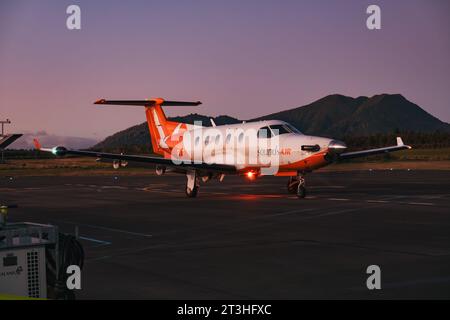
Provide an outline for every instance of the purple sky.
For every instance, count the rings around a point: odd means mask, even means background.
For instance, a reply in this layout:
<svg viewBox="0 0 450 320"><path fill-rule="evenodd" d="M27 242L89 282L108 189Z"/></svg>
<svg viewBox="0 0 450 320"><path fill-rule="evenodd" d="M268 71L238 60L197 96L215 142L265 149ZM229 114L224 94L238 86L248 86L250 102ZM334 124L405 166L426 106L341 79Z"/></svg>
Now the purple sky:
<svg viewBox="0 0 450 320"><path fill-rule="evenodd" d="M171 99L201 100L204 104L197 108L174 107L166 113L173 115L195 112L211 115L226 114L244 119L303 105L329 94L336 93L354 96L388 93L400 93L443 121L450 122L450 18L450 1L244 1L99 1L40 1L0 0L0 118L9 117L14 122L9 131L46 131L53 134L100 139L119 130L144 121L144 111L138 107L99 107L91 104L98 98L123 99L140 99L155 96ZM66 28L66 7L71 4L81 5L82 30L72 32ZM371 31L366 28L366 9L369 4L378 4L382 11L382 30Z"/></svg>

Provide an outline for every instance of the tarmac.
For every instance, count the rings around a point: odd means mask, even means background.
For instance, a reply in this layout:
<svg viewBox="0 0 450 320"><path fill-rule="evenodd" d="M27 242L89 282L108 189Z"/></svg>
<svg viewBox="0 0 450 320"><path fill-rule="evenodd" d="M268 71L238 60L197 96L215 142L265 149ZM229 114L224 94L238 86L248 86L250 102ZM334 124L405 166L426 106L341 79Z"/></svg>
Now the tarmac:
<svg viewBox="0 0 450 320"><path fill-rule="evenodd" d="M82 289L76 293L78 299L363 299L450 299L450 171L387 170L389 171L317 172L307 175L307 197L303 200L286 192L287 178L263 177L251 182L241 177L226 176L222 184L215 180L201 185L198 198L187 198L184 193L185 177L179 175L32 177L0 177L0 204L14 203L20 207L9 211L9 220L55 224L62 232L74 233L77 226L86 255L82 276ZM369 290L366 285L369 265L378 265L381 271L381 289Z"/></svg>

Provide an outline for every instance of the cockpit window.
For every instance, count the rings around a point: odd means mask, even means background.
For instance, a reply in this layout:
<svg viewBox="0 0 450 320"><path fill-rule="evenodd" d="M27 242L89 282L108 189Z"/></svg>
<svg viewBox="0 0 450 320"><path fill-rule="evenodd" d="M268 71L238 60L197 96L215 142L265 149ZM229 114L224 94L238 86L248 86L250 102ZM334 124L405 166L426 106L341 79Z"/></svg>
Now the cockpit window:
<svg viewBox="0 0 450 320"><path fill-rule="evenodd" d="M281 125L271 125L270 128L271 128L274 135L280 135L290 133L292 133L292 131L289 127L279 124Z"/></svg>
<svg viewBox="0 0 450 320"><path fill-rule="evenodd" d="M292 125L287 123L287 124L284 125L291 130L291 132L299 134L301 134L301 132L296 128Z"/></svg>
<svg viewBox="0 0 450 320"><path fill-rule="evenodd" d="M257 135L258 138L271 138L272 136L271 131L267 125L266 127L259 128Z"/></svg>

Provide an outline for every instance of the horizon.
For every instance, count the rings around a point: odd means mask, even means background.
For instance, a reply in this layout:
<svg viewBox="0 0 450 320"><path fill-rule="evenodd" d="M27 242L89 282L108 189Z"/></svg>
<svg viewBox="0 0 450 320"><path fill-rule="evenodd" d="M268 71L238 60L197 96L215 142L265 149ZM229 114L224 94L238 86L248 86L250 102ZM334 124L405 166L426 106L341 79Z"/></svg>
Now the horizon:
<svg viewBox="0 0 450 320"><path fill-rule="evenodd" d="M271 1L177 3L170 1L159 3L135 1L128 3L75 1L81 8L82 29L76 31L65 28L66 10L71 1L51 2L14 1L8 0L0 3L0 117L11 119L12 124L6 127L7 132L34 132L43 131L60 136L90 138L100 141L109 135L145 121L143 108L93 106L93 102L99 98L116 99L142 99L157 95L169 100L201 100L202 108L182 107L164 108L170 117L195 113L212 116L226 115L241 119L249 119L307 105L332 93L353 97L398 93L443 122L450 123L448 84L450 80L450 22L446 17L450 3L445 1L376 1L382 11L382 30L370 31L365 27L367 1L329 2L288 2L281 4Z"/></svg>

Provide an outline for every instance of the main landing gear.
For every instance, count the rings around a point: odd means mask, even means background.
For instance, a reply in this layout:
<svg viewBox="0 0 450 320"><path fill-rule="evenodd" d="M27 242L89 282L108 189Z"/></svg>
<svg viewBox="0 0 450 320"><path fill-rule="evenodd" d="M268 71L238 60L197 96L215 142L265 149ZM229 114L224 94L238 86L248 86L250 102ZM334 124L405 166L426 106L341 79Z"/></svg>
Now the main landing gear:
<svg viewBox="0 0 450 320"><path fill-rule="evenodd" d="M195 171L190 171L186 173L187 180L186 187L186 193L187 197L192 198L196 197L198 192L199 186L199 179Z"/></svg>
<svg viewBox="0 0 450 320"><path fill-rule="evenodd" d="M288 183L287 186L288 192L292 194L296 194L298 198L304 198L306 195L306 188L304 174L300 173L299 172L298 176L293 177L289 177Z"/></svg>

